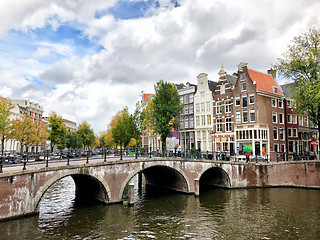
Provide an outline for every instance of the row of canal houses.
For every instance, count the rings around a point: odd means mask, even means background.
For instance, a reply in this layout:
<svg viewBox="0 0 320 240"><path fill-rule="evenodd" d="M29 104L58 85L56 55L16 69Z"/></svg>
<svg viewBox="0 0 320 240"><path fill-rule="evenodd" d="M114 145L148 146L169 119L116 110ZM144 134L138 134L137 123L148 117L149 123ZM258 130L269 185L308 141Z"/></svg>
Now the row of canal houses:
<svg viewBox="0 0 320 240"><path fill-rule="evenodd" d="M176 85L183 107L180 117L180 128L173 133L173 138L167 140L167 148L172 150L173 146L179 145L182 151L189 152L193 147L203 153L210 152L224 152L230 155L235 155L240 159L246 153L259 158L275 160L277 153L288 153L288 158L293 158L294 154L316 153L319 144L316 140L318 139L316 127L312 125L306 115L298 116L293 111L294 103L290 98L290 84L280 86L277 82L275 70L271 69L264 73L249 69L247 63L239 63L237 73L230 75L221 67L218 82L209 80L207 73L202 73L197 76L197 85L188 83ZM142 140L144 147L155 149L160 148L160 141L157 135L146 134ZM142 102L145 107L153 95L143 94Z"/></svg>

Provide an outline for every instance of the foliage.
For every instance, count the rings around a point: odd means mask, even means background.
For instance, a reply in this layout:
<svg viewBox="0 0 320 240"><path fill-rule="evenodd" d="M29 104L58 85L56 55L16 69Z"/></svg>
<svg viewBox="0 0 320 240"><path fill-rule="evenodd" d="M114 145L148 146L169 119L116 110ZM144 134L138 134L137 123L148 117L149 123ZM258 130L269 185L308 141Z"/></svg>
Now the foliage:
<svg viewBox="0 0 320 240"><path fill-rule="evenodd" d="M154 125L154 130L160 135L162 143L163 148L165 148L166 138L172 135L170 132L177 124L174 118L179 115L183 107L180 101L180 98L176 89L173 84L160 80L155 86L155 95L152 102L152 108L151 112L152 118L151 120Z"/></svg>
<svg viewBox="0 0 320 240"><path fill-rule="evenodd" d="M57 149L62 149L66 147L67 133L67 129L65 125L64 121L61 116L59 116L54 112L52 112L49 116L48 120L49 122L49 126L48 130L49 134L49 138L48 138L51 142L51 147L57 146L59 148Z"/></svg>
<svg viewBox="0 0 320 240"><path fill-rule="evenodd" d="M116 144L124 147L128 146L128 145L131 140L131 138L133 138L136 136L137 132L136 126L134 122L134 118L133 115L130 115L126 106L122 111L118 112L116 116L117 120L116 124L111 128L112 130L112 136L113 140Z"/></svg>
<svg viewBox="0 0 320 240"><path fill-rule="evenodd" d="M70 148L74 149L78 149L82 147L83 145L82 140L80 136L77 132L69 132L67 136L67 148L70 149Z"/></svg>
<svg viewBox="0 0 320 240"><path fill-rule="evenodd" d="M320 31L315 29L311 29L306 33L293 39L293 44L289 46L287 50L279 60L275 67L281 75L294 81L292 85L293 97L296 107L296 112L299 114L307 113L309 119L317 126L320 134L320 66Z"/></svg>
<svg viewBox="0 0 320 240"><path fill-rule="evenodd" d="M114 144L112 136L112 129L109 129L106 134L105 138L104 139L104 143L106 147L114 147Z"/></svg>
<svg viewBox="0 0 320 240"><path fill-rule="evenodd" d="M49 135L48 130L46 125L38 125L34 123L35 129L35 133L34 144L38 145L39 144L45 144L45 141L48 139Z"/></svg>
<svg viewBox="0 0 320 240"><path fill-rule="evenodd" d="M106 135L107 137L107 132L102 132L99 137L99 139L98 139L100 143L100 147L106 147L105 141Z"/></svg>
<svg viewBox="0 0 320 240"><path fill-rule="evenodd" d="M135 138L131 138L130 142L128 144L129 147L133 147L137 146L137 140Z"/></svg>
<svg viewBox="0 0 320 240"><path fill-rule="evenodd" d="M82 122L78 128L77 134L78 133L81 139L84 146L87 147L92 147L94 145L95 141L96 138L93 130L90 125L86 121Z"/></svg>
<svg viewBox="0 0 320 240"><path fill-rule="evenodd" d="M94 147L97 148L98 148L102 145L101 144L98 138L96 138L94 143Z"/></svg>
<svg viewBox="0 0 320 240"><path fill-rule="evenodd" d="M1 152L3 156L4 150L4 143L6 139L10 137L11 133L11 129L10 110L14 107L4 98L0 97L0 129L1 147Z"/></svg>
<svg viewBox="0 0 320 240"><path fill-rule="evenodd" d="M17 118L12 121L12 137L21 143L21 152L22 152L24 146L37 143L37 135L36 126L32 121L32 120L27 113L24 113L21 118Z"/></svg>

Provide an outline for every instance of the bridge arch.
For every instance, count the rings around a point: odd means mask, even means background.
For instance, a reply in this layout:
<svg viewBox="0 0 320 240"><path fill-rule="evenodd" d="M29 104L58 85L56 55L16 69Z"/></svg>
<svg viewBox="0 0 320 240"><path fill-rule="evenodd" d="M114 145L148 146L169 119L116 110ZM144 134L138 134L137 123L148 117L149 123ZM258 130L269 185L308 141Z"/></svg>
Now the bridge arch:
<svg viewBox="0 0 320 240"><path fill-rule="evenodd" d="M101 192L98 194L100 194L100 198L96 200L98 200L102 202L107 203L111 197L111 192L107 183L103 179L98 176L94 176L88 173L82 173L77 170L78 169L73 169L73 170L65 172L62 173L56 176L51 178L40 187L35 197L34 205L33 207L34 211L38 211L39 210L40 202L43 196L52 185L58 181L66 177L71 176L73 179L76 185L76 192L77 190L77 184L81 184L79 181L81 181L81 176L87 179L90 179L97 184L97 186ZM80 176L80 178L78 178L78 182L77 182L76 178Z"/></svg>
<svg viewBox="0 0 320 240"><path fill-rule="evenodd" d="M198 178L200 182L200 184L202 183L206 183L206 184L215 186L227 188L231 188L231 183L230 178L228 174L223 168L216 166L209 166L205 168L199 173Z"/></svg>
<svg viewBox="0 0 320 240"><path fill-rule="evenodd" d="M164 168L170 171L175 174L176 174L176 177L180 178L180 179L184 185L184 190L181 191L189 193L190 191L190 182L186 175L181 169L172 167L172 166L165 164L153 163L149 163L146 167L144 164L140 165L140 167L127 176L127 177L123 182L120 189L119 195L119 199L122 199L123 194L127 185L134 176L141 172L148 171L148 169L157 168ZM177 190L179 189L174 189Z"/></svg>

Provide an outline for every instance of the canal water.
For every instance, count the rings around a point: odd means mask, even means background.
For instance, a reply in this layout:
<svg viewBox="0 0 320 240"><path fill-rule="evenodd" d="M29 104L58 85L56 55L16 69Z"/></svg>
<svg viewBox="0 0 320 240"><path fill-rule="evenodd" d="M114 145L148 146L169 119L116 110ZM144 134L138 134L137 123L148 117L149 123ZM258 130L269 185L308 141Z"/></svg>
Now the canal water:
<svg viewBox="0 0 320 240"><path fill-rule="evenodd" d="M183 194L156 189L147 189L140 195L136 197L136 203L133 208L122 204L105 205L92 203L88 204L82 203L75 199L73 181L71 177L66 177L58 182L49 189L42 200L39 215L0 223L0 240L39 239L131 239L278 239L320 239L320 190L288 188L242 189L234 190L212 189L202 192L200 197L196 198L192 195Z"/></svg>

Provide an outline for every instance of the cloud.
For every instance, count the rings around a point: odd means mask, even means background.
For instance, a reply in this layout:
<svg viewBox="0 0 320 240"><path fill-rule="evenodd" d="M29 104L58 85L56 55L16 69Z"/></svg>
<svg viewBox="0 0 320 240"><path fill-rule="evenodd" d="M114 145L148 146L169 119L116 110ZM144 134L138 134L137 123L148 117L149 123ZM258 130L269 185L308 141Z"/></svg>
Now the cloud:
<svg viewBox="0 0 320 240"><path fill-rule="evenodd" d="M210 80L218 80L218 72L222 63L229 74L234 72L239 62L248 62L250 68L265 72L285 50L291 39L305 32L311 27L319 26L320 16L316 10L320 8L320 3L315 0L306 1L302 0L262 1L247 0L243 1L231 0L227 1L217 0L184 0L176 2L169 0L159 1L149 5L142 16L129 19L116 18L116 13L107 10L116 5L118 1L92 0L65 1L61 0L45 1L41 0L27 1L9 1L5 0L0 2L0 47L6 33L13 37L12 31L30 36L24 42L30 41L28 51L23 46L17 51L11 49L6 51L0 50L0 74L5 77L0 80L1 94L14 98L28 98L43 105L47 114L53 110L65 117L80 123L86 119L98 131L105 130L113 115L125 106L133 109L141 91L151 92L155 83L161 79L177 83L184 82L196 83L196 76L201 72L207 72ZM42 84L37 84L33 79L38 79ZM41 38L43 32L47 36Z"/></svg>

